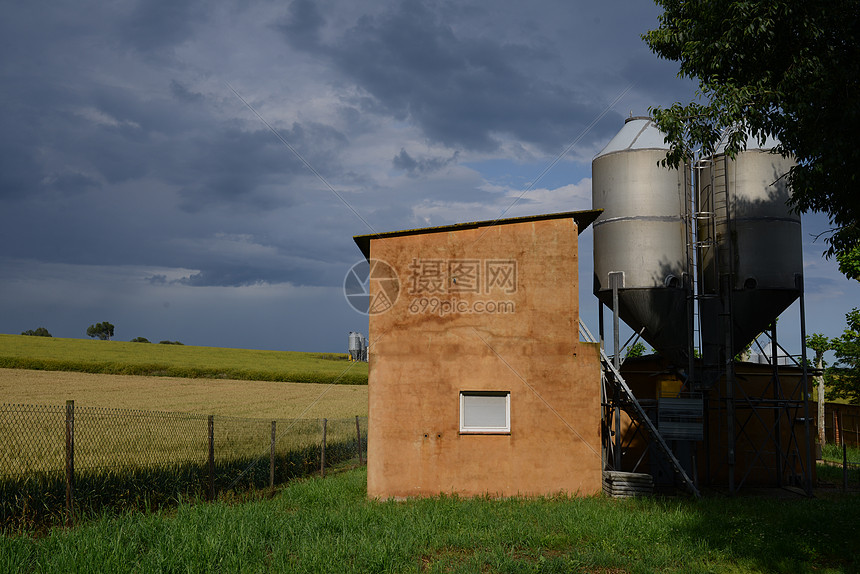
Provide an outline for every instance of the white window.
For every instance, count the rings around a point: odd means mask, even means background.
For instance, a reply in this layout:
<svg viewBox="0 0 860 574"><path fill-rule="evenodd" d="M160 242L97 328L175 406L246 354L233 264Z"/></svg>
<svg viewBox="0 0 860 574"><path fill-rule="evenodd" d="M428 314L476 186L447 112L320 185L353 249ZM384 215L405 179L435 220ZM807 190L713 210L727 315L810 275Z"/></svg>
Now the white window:
<svg viewBox="0 0 860 574"><path fill-rule="evenodd" d="M510 433L510 391L460 391L460 433Z"/></svg>

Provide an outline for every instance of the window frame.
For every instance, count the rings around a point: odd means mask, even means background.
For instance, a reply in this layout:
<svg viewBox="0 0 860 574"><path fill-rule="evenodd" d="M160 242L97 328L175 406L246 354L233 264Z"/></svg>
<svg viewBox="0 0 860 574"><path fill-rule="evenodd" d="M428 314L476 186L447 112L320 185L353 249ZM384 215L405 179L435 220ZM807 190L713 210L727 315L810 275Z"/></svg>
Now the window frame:
<svg viewBox="0 0 860 574"><path fill-rule="evenodd" d="M511 432L511 391L482 390L480 391L475 390L461 391L459 393L459 430L460 434L482 434L509 435ZM466 412L466 398L470 396L505 397L505 417L506 423L504 427L487 427L465 426Z"/></svg>

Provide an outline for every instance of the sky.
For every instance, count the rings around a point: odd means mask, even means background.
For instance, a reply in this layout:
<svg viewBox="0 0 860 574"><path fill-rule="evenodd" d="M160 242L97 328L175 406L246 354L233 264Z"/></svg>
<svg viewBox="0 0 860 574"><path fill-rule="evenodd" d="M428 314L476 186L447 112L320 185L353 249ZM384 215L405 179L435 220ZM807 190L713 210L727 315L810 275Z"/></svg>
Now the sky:
<svg viewBox="0 0 860 574"><path fill-rule="evenodd" d="M0 33L0 333L14 334L44 326L56 337L85 338L88 325L106 320L116 325L115 339L178 340L191 345L321 352L346 351L348 331L367 332L367 317L355 311L343 295L344 276L362 257L351 236L460 222L591 208L591 160L623 125L624 118L694 97L695 84L676 78L677 65L652 55L639 36L657 25L658 9L647 1L581 2L557 1L351 1L165 0L76 2L12 2L4 5ZM803 217L807 331L836 336L843 330L845 313L860 303L860 282L846 280L822 255L827 219L816 215ZM581 307L584 320L596 330L597 303L591 292L591 232L584 232L580 243ZM780 325L796 331L799 313L790 309Z"/></svg>

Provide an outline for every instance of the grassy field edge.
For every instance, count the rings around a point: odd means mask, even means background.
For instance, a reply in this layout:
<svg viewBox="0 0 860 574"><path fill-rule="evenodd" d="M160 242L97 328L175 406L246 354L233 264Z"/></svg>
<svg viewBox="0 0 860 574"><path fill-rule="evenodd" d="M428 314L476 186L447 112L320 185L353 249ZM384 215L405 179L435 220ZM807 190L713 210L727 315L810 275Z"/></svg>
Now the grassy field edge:
<svg viewBox="0 0 860 574"><path fill-rule="evenodd" d="M323 374L315 372L299 372L287 370L280 372L222 367L211 368L187 366L175 366L164 364L136 364L90 361L76 361L10 357L0 357L0 368L7 368L49 371L64 371L97 374L171 377L190 378L226 379L280 382L352 384L359 385L368 383L366 375L345 372L341 375Z"/></svg>
<svg viewBox="0 0 860 574"><path fill-rule="evenodd" d="M101 374L251 380L258 381L342 384L359 385L367 384L367 363L350 363L345 353L311 353L151 344L116 341L100 341L7 335L0 334L0 368L7 368L52 371L68 371Z"/></svg>

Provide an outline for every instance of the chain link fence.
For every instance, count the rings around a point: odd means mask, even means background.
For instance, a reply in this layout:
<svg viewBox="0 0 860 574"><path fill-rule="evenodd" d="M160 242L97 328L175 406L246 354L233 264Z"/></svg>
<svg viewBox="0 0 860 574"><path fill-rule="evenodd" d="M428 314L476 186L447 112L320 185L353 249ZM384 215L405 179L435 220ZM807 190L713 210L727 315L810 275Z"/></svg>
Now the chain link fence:
<svg viewBox="0 0 860 574"><path fill-rule="evenodd" d="M22 405L0 404L0 528L20 529L71 521L76 514L97 512L102 509L157 509L183 500L212 499L226 492L235 493L257 488L272 487L296 477L318 472L324 474L326 468L353 459L362 464L366 453L367 418L357 417L349 419L293 419L271 420L120 409L76 407L71 400L64 406Z"/></svg>

